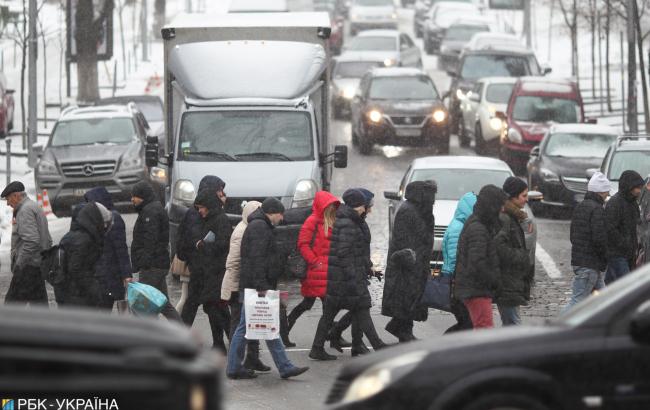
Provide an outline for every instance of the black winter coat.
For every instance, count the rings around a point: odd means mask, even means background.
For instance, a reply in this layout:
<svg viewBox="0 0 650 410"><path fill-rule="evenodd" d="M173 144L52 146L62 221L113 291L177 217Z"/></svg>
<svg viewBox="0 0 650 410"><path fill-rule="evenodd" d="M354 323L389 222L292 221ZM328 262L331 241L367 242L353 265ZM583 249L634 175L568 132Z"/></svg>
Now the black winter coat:
<svg viewBox="0 0 650 410"><path fill-rule="evenodd" d="M146 271L152 269L159 269L168 270L170 262L168 247L169 239L169 223L167 214L161 204L155 197L153 190L147 192L147 196L141 204L136 209L139 214L134 226L131 248L131 260L133 271Z"/></svg>
<svg viewBox="0 0 650 410"><path fill-rule="evenodd" d="M244 289L248 288L259 290L275 290L278 278L282 272L282 264L280 260L278 248L274 234L274 227L268 218L260 208L251 214L248 219L248 225L242 238L241 247L240 286L240 298L244 293Z"/></svg>
<svg viewBox="0 0 650 410"><path fill-rule="evenodd" d="M64 248L66 268L65 273L65 281L57 292L58 302L62 304L92 307L97 306L101 300L102 288L96 276L96 265L101 255L103 247L104 223L98 208L91 202L82 207L71 225L71 230L63 236L59 244Z"/></svg>
<svg viewBox="0 0 650 410"><path fill-rule="evenodd" d="M520 223L527 218L525 213L509 201L506 205L506 212L500 215L501 228L495 239L496 247L500 264L500 283L499 290L496 296L496 303L506 306L517 306L526 305L530 298L530 291L534 277L534 265L531 264L529 251L526 247L525 235Z"/></svg>
<svg viewBox="0 0 650 410"><path fill-rule="evenodd" d="M596 270L601 272L605 270L607 265L608 243L606 219L605 217L604 200L597 193L591 192L587 192L583 201L577 205L573 212L570 229L570 240L572 245L571 256L571 262L572 266L584 267Z"/></svg>
<svg viewBox="0 0 650 410"><path fill-rule="evenodd" d="M406 191L407 201L400 206L395 216L391 240L389 246L382 305L382 315L407 320L414 320L423 321L427 319L429 308L419 305L427 280L431 273L430 266L433 244L434 219L432 213L435 191L431 189L431 193L427 199L420 198L425 193L419 192L426 189L424 182L418 181L408 185ZM415 252L415 260L402 251L410 249Z"/></svg>
<svg viewBox="0 0 650 410"><path fill-rule="evenodd" d="M616 257L622 257L628 260L630 266L634 266L638 244L637 239L637 226L640 220L639 206L636 198L632 196L631 191L635 186L643 185L644 181L639 174L633 171L625 171L621 176L619 183L619 190L606 204L605 211L607 224L608 244L607 252L608 259Z"/></svg>
<svg viewBox="0 0 650 410"><path fill-rule="evenodd" d="M328 261L328 276L326 297L329 304L336 308L351 310L367 308L371 308L371 301L368 289L368 275L370 267L369 230L364 228L365 221L355 210L345 205L341 205L337 211L336 218L331 237L330 251Z"/></svg>

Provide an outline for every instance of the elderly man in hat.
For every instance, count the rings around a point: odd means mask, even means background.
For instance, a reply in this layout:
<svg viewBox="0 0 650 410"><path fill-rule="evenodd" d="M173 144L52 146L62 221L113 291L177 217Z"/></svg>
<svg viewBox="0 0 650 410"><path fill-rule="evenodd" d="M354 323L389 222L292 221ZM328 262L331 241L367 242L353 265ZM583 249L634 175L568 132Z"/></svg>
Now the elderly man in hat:
<svg viewBox="0 0 650 410"><path fill-rule="evenodd" d="M3 191L0 195L13 210L13 221L11 245L11 269L13 274L9 289L5 298L5 303L38 303L47 304L48 300L45 283L40 271L41 252L50 248L52 244L46 217L36 203L27 196L24 185L18 181L12 181Z"/></svg>

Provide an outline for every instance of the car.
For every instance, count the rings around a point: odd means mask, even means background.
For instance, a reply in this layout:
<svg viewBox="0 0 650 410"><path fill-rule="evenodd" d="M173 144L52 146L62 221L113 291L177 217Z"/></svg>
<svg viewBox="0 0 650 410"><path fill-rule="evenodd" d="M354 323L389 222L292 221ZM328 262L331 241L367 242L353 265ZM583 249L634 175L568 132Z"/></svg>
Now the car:
<svg viewBox="0 0 650 410"><path fill-rule="evenodd" d="M451 83L448 95L451 120L451 132L455 134L459 133L460 119L460 101L466 93L473 89L477 80L486 77L508 77L541 76L551 72L550 68L541 68L533 51L527 48L517 47L495 47L487 46L477 50L464 50L461 54L457 67L446 72L451 78ZM461 145L465 146L469 145L469 140L461 139Z"/></svg>
<svg viewBox="0 0 650 410"><path fill-rule="evenodd" d="M397 408L415 410L481 410L498 409L521 410L571 410L591 408L637 410L650 408L650 274L649 264L607 286L598 296L592 296L541 326L514 326L506 328L459 332L429 340L403 344L352 361L341 370L326 399L328 410L388 409Z"/></svg>
<svg viewBox="0 0 650 410"><path fill-rule="evenodd" d="M33 306L28 308L7 305L0 308L0 325L3 330L0 335L0 370L4 409L68 408L109 409L149 409L172 408L182 410L216 410L222 408L223 388L221 382L224 360L212 349L202 346L186 326L152 319L71 308L51 309ZM34 405L38 396L40 405Z"/></svg>
<svg viewBox="0 0 650 410"><path fill-rule="evenodd" d="M608 149L601 165L600 170L612 183L612 195L618 191L618 181L623 171L628 170L633 170L637 172L642 176L646 176L650 175L650 136L644 135L624 135L619 137L615 143ZM590 169L587 176L590 176L598 169Z"/></svg>
<svg viewBox="0 0 650 410"><path fill-rule="evenodd" d="M367 60L374 60L383 61L386 67L398 66L405 67L415 67L422 68L422 58L420 50L410 36L395 30L368 30L360 33L343 46L343 51L348 57Z"/></svg>
<svg viewBox="0 0 650 410"><path fill-rule="evenodd" d="M525 174L530 151L534 147L538 145L553 123L579 123L585 121L584 108L580 91L576 82L572 80L554 79L539 77L522 77L516 83L511 94L506 113L497 113L503 122L499 154L500 158L510 165L517 174Z"/></svg>
<svg viewBox="0 0 650 410"><path fill-rule="evenodd" d="M465 46L463 50L479 50L489 48L517 48L526 49L520 38L513 34L496 32L480 32L473 35L473 36Z"/></svg>
<svg viewBox="0 0 650 410"><path fill-rule="evenodd" d="M449 27L453 23L459 19L471 18L480 16L480 11L478 7L471 3L448 1L442 1L434 4L427 15L426 22L424 26L423 41L424 50L428 55L437 54L440 50L440 46L445 32Z"/></svg>
<svg viewBox="0 0 650 410"><path fill-rule="evenodd" d="M352 0L349 10L349 31L352 36L363 30L376 29L398 29L397 10L393 0Z"/></svg>
<svg viewBox="0 0 650 410"><path fill-rule="evenodd" d="M392 232L395 214L404 200L405 189L409 182L434 179L437 183L438 189L433 210L435 220L434 235L434 262L441 265L442 259L441 252L443 236L455 213L458 202L463 195L469 192L478 193L483 186L491 184L501 187L507 178L514 175L512 171L503 161L494 158L470 156L429 156L415 159L410 165L401 180L397 191L384 191L384 197L389 200L388 211L389 241L392 236ZM530 209L527 205L525 210L529 216L528 220L522 223L526 238L527 247L531 253L531 261L534 261L537 235L537 228ZM538 193L530 192L529 199L539 199Z"/></svg>
<svg viewBox="0 0 650 410"><path fill-rule="evenodd" d="M477 80L472 90L461 96L460 101L459 135L462 140L475 140L475 152L479 155L493 154L498 152L499 140L503 125L501 119L496 116L496 112L505 112L514 86L518 79L511 77L490 77Z"/></svg>
<svg viewBox="0 0 650 410"><path fill-rule="evenodd" d="M530 189L541 192L543 196L542 201L531 203L532 208L536 212L542 211L545 207L557 207L571 209L584 199L588 183L587 170L599 166L602 162L608 149L617 140L618 132L613 128L606 125L583 124L559 124L551 126L539 146L532 149L527 167L528 173L528 182Z"/></svg>
<svg viewBox="0 0 650 410"><path fill-rule="evenodd" d="M0 138L5 138L14 127L14 112L15 108L14 97L13 97L15 90L8 88L6 77L0 72Z"/></svg>
<svg viewBox="0 0 650 410"><path fill-rule="evenodd" d="M459 56L466 44L476 33L489 32L493 29L492 19L481 16L460 19L450 25L443 35L440 47L440 51L438 59L438 69L442 71L446 71L450 69L454 69L458 63Z"/></svg>
<svg viewBox="0 0 650 410"><path fill-rule="evenodd" d="M334 67L332 71L332 90L331 94L333 118L338 119L350 114L350 103L356 93L361 77L368 71L374 67L379 67L384 65L384 61L371 59L366 60L361 56L356 55L353 53L345 53L335 59Z"/></svg>
<svg viewBox="0 0 650 410"><path fill-rule="evenodd" d="M429 147L437 147L440 152L449 153L449 136L447 122L447 112L432 80L423 70L412 68L374 68L363 76L351 104L351 120L352 142L363 156L369 154L374 144L413 145Z"/></svg>
<svg viewBox="0 0 650 410"><path fill-rule="evenodd" d="M75 106L69 107L63 111L53 128L46 146L38 145L33 146L40 158L35 170L35 182L38 193L47 188L55 216L68 216L76 204L84 201L84 195L89 189L103 185L111 195L117 209L132 210L131 197L131 189L137 183L144 180L152 182L162 203L165 199L166 173L154 173L145 163L145 147L147 140L147 133L144 116L132 102L127 105L120 105L79 108Z"/></svg>

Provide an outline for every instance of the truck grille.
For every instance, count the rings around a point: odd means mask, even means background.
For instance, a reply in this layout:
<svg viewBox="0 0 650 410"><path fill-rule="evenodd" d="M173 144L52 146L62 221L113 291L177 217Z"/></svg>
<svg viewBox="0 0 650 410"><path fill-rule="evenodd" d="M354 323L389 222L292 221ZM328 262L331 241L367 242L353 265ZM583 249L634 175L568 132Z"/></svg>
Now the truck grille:
<svg viewBox="0 0 650 410"><path fill-rule="evenodd" d="M241 215L243 208L242 204L245 200L247 202L250 201L254 201L263 202L265 198L240 198L228 197L224 208L225 212L229 214Z"/></svg>
<svg viewBox="0 0 650 410"><path fill-rule="evenodd" d="M64 175L68 177L75 177L82 178L86 177L107 176L111 175L115 172L116 162L114 161L95 161L93 162L83 162L65 163L61 164L61 168Z"/></svg>
<svg viewBox="0 0 650 410"><path fill-rule="evenodd" d="M437 238L443 238L444 236L444 234L448 226L436 225L434 227L434 237Z"/></svg>
<svg viewBox="0 0 650 410"><path fill-rule="evenodd" d="M391 121L392 121L394 125L400 126L419 125L424 121L425 117L426 116L391 116Z"/></svg>
<svg viewBox="0 0 650 410"><path fill-rule="evenodd" d="M562 177L561 179L564 186L569 190L579 193L586 193L588 189L588 182L586 178L582 178Z"/></svg>

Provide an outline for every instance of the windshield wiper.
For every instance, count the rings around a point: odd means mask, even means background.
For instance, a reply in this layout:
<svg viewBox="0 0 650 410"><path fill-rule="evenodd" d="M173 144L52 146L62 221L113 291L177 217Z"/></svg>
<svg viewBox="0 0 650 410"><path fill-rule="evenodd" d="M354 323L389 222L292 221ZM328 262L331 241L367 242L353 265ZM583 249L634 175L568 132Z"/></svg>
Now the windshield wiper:
<svg viewBox="0 0 650 410"><path fill-rule="evenodd" d="M234 156L238 159L244 157L244 158L249 157L251 157L256 158L254 157L263 158L273 158L280 159L286 161L293 161L293 160L284 154L275 152L256 152L254 153L249 153L237 154Z"/></svg>
<svg viewBox="0 0 650 410"><path fill-rule="evenodd" d="M207 156L211 157L218 158L228 161L238 161L238 159L224 152L202 151L196 151L192 152L185 152L184 155L187 156L194 155L203 156Z"/></svg>

